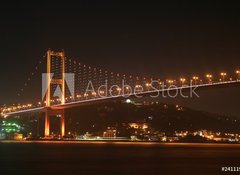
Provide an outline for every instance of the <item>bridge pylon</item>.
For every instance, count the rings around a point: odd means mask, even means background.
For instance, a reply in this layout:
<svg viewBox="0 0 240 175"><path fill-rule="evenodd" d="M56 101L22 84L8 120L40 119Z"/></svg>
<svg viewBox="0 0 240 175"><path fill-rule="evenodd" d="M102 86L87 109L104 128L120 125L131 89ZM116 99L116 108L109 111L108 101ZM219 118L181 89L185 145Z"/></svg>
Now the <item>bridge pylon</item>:
<svg viewBox="0 0 240 175"><path fill-rule="evenodd" d="M51 109L51 85L56 84L60 86L61 90L61 104L65 104L65 93L66 95L65 88L65 55L64 51L59 52L55 52L49 49L47 52L47 74L46 83L47 87L46 96L46 102L45 121L45 134L44 132L45 138L46 138L50 136L50 116L53 115L57 115L61 117L61 127L60 125L61 131L61 136L64 137L65 135L65 119L64 110L59 110ZM57 57L61 59L62 68L61 71L61 78L59 79L55 79L51 77L51 72L52 74L51 67L51 59L55 59L52 57Z"/></svg>
<svg viewBox="0 0 240 175"><path fill-rule="evenodd" d="M60 133L63 138L65 134L65 113L63 109L52 109L49 107L48 106L45 110L45 138L48 138L50 135L50 116L56 116L60 117L60 125L61 133Z"/></svg>

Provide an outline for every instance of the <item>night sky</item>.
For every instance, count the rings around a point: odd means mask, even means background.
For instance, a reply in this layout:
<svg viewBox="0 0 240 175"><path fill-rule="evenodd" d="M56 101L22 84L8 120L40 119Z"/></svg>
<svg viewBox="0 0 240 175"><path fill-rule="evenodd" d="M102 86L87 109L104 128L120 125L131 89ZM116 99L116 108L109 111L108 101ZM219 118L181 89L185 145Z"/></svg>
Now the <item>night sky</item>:
<svg viewBox="0 0 240 175"><path fill-rule="evenodd" d="M1 1L0 10L1 28L0 26L1 63L0 71L1 75L0 98L0 104L11 104L15 102L17 93L23 85L29 74L44 54L48 48L65 50L67 57L74 58L86 64L122 73L151 77L170 78L177 79L181 76L190 77L195 74L204 76L207 72L217 73L224 71L234 74L235 69L239 68L240 49L240 17L239 4L226 4L215 1L211 3L196 3L192 4L184 3L152 3L148 1L132 3L121 1L116 2L106 1L96 1L86 0L78 2L57 2L53 3L45 2L21 3L11 2L5 3ZM219 89L202 91L200 99L184 100L180 99L169 101L173 103L179 103L193 108L216 113L240 116L239 102L240 92L239 86ZM30 97L22 97L22 101L29 101Z"/></svg>

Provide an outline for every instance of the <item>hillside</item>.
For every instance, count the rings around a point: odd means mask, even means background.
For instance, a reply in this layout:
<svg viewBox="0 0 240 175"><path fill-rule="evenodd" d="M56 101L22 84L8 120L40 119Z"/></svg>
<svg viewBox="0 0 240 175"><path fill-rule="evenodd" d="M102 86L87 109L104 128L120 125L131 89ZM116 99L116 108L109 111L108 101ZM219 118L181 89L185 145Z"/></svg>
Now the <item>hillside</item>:
<svg viewBox="0 0 240 175"><path fill-rule="evenodd" d="M203 129L214 131L229 132L240 132L240 120L221 115L198 111L187 108L174 105L164 104L139 105L122 103L120 102L110 102L106 103L88 106L84 106L65 111L67 115L70 123L77 123L79 129L79 127L83 130L100 130L109 126L119 126L123 123L135 122L140 121L144 121L148 122L151 126L157 130L162 131L168 132L185 130L192 131L196 130Z"/></svg>

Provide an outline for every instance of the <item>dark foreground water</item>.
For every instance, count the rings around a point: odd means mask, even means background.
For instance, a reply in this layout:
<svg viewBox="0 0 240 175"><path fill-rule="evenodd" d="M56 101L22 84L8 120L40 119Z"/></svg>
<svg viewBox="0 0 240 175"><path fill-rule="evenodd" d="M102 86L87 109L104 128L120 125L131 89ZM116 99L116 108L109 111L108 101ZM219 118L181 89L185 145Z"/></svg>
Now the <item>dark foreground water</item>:
<svg viewBox="0 0 240 175"><path fill-rule="evenodd" d="M135 175L145 174L143 175L156 174L189 174L193 175L198 174L228 174L221 171L222 167L229 166L240 166L240 145L199 144L182 144L176 143L172 144L144 143L125 143L83 142L52 142L0 142L0 175L17 174L39 174L43 175L47 174L56 175L62 175L81 174L85 175L90 174L100 174L122 175L127 174ZM234 172L229 173L230 174L240 174L240 173Z"/></svg>

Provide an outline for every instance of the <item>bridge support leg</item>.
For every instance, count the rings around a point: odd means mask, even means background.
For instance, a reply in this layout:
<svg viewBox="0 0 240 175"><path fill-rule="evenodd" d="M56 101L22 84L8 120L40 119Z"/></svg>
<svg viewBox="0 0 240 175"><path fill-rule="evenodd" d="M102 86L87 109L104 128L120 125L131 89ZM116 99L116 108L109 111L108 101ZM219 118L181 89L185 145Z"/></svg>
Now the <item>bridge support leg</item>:
<svg viewBox="0 0 240 175"><path fill-rule="evenodd" d="M61 116L61 123L60 121L61 129L61 137L64 137L65 135L65 118L64 111L63 109Z"/></svg>
<svg viewBox="0 0 240 175"><path fill-rule="evenodd" d="M45 114L45 130L44 137L49 137L50 131L50 120L48 111L46 111Z"/></svg>
<svg viewBox="0 0 240 175"><path fill-rule="evenodd" d="M61 116L60 119L60 134L62 138L65 136L65 113L63 109L57 110L59 109L54 110L54 109L47 108L45 112L45 130L44 137L47 138L50 136L50 116Z"/></svg>

